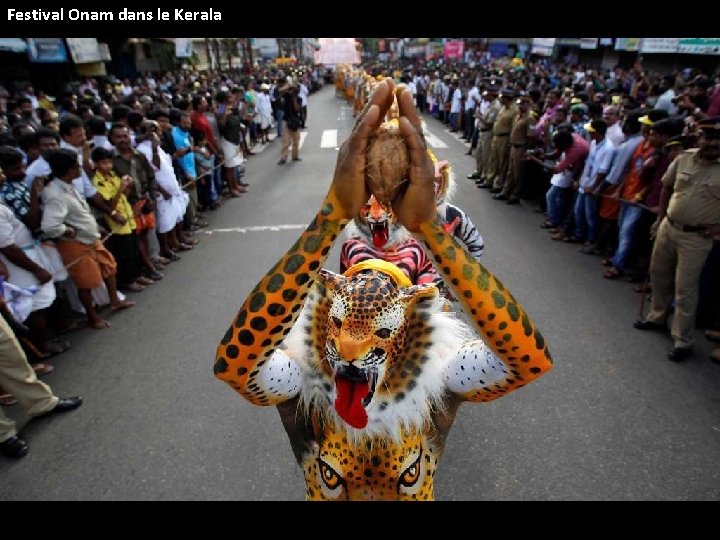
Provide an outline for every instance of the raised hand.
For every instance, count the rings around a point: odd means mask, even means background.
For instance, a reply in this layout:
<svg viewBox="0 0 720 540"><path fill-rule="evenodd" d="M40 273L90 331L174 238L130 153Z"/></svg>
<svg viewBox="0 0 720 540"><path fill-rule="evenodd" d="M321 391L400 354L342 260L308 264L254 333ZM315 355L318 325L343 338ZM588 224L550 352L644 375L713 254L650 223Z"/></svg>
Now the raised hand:
<svg viewBox="0 0 720 540"><path fill-rule="evenodd" d="M418 232L420 224L434 218L436 211L434 187L434 167L430 158L427 153L427 148L423 134L421 121L416 111L411 90L401 89L397 97L400 112L399 127L407 145L410 159L409 182L407 189L393 203L393 207L401 223L412 232Z"/></svg>
<svg viewBox="0 0 720 540"><path fill-rule="evenodd" d="M366 203L369 198L370 194L365 182L366 155L369 136L379 127L393 103L394 82L390 79L385 79L380 83L356 121L355 126L350 136L340 149L332 185L330 191L339 207L340 217L348 220L353 218Z"/></svg>

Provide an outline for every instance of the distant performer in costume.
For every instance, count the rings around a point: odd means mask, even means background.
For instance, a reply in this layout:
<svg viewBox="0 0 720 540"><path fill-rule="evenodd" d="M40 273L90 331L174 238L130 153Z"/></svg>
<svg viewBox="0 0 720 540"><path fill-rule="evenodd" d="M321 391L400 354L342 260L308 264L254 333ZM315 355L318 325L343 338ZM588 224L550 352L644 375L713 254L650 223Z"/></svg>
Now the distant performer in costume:
<svg viewBox="0 0 720 540"><path fill-rule="evenodd" d="M380 259L393 263L401 269L413 284L420 285L430 283L442 284L442 280L422 246L397 220L391 209L387 209L380 204L375 197L371 196L368 202L348 227L348 238L343 242L340 258L340 272L344 273L347 269L357 263L371 259Z"/></svg>
<svg viewBox="0 0 720 540"><path fill-rule="evenodd" d="M449 202L453 195L456 186L450 164L447 160L439 161L429 148L428 153L434 165L435 177L435 196L439 221L448 233L454 236L463 243L469 252L475 259L480 260L484 250L484 240L475 226L462 209Z"/></svg>
<svg viewBox="0 0 720 540"><path fill-rule="evenodd" d="M432 167L410 91L399 92L401 132L410 156L408 187L392 206L400 223L421 238L480 335L480 340L460 319L443 310L436 284L414 285L396 265L375 259L351 266L341 275L321 269L335 239L370 199L365 177L367 138L378 129L394 98L394 82L387 80L381 83L358 119L355 129L340 151L332 185L322 207L300 238L252 290L217 349L214 373L254 405L277 406L297 460L304 473L307 499L394 499L427 500L433 498L433 479L451 426L461 403L491 401L529 383L553 367L546 341L512 294L436 221Z"/></svg>

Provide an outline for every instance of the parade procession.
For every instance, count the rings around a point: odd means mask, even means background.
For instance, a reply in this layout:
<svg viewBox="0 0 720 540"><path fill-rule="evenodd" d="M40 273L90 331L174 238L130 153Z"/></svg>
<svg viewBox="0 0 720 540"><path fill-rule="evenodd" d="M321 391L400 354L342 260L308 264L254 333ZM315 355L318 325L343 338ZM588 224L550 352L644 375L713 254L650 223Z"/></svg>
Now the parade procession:
<svg viewBox="0 0 720 540"><path fill-rule="evenodd" d="M0 199L0 500L716 500L720 495L717 434L720 418L720 38L102 38L0 38ZM19 24L90 20L97 22L226 21L220 8L86 11L8 8L7 18Z"/></svg>

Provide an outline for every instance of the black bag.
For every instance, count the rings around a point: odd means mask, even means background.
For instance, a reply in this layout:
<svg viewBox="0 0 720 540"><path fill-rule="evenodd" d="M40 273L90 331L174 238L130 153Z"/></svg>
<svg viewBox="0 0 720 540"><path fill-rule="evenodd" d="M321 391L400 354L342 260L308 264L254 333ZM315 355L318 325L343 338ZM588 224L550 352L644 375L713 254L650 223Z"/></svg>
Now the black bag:
<svg viewBox="0 0 720 540"><path fill-rule="evenodd" d="M301 120L299 117L295 116L289 116L286 121L288 129L295 131L299 129L301 125Z"/></svg>

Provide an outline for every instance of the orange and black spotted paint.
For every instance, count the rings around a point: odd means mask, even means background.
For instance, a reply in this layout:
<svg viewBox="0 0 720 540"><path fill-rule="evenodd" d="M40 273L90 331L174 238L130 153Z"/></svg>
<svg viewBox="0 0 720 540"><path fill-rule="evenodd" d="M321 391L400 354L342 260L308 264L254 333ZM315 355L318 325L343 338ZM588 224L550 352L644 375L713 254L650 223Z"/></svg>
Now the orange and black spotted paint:
<svg viewBox="0 0 720 540"><path fill-rule="evenodd" d="M526 384L552 368L552 358L544 338L518 302L497 278L460 246L453 236L447 234L440 224L434 223L424 223L420 229L427 248L433 253L436 267L453 287L460 303L471 318L476 329L485 339L487 345L509 368L509 374L501 384L475 390L464 397L471 401L489 401Z"/></svg>
<svg viewBox="0 0 720 540"><path fill-rule="evenodd" d="M233 323L228 329L217 350L214 371L217 377L226 382L251 402L257 405L270 405L275 403L275 396L270 395L255 381L260 369L268 360L290 331L308 294L309 289L328 254L335 239L347 222L336 217L336 204L330 195L320 211L299 239L257 285L246 300Z"/></svg>
<svg viewBox="0 0 720 540"><path fill-rule="evenodd" d="M479 337L459 318L448 309L435 284L413 285L400 268L386 261L371 260L353 265L340 275L321 268L333 243L347 222L339 217L337 202L331 191L319 213L298 240L250 293L217 349L214 373L254 405L277 406L297 461L304 473L308 500L389 499L428 500L434 497L433 481L448 434L462 401L491 401L529 383L551 369L552 361L543 336L511 293L437 223L422 224L419 233L435 263L472 320Z"/></svg>

